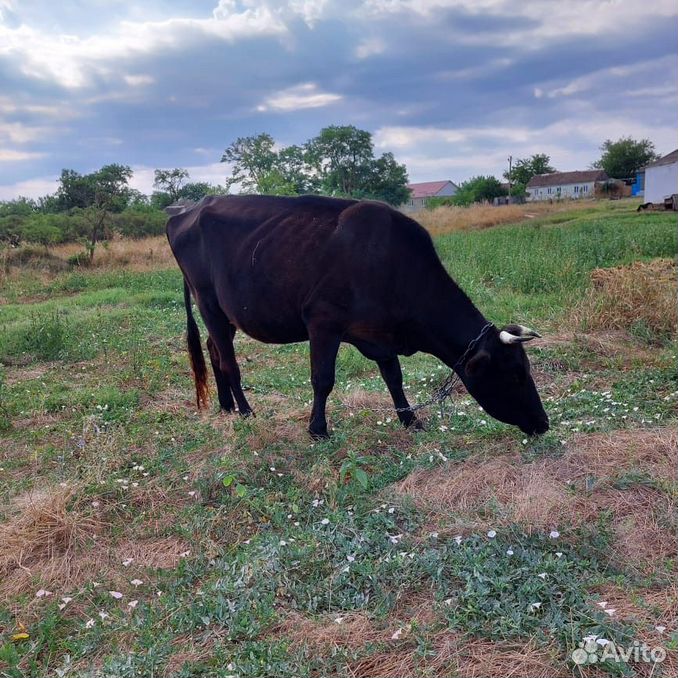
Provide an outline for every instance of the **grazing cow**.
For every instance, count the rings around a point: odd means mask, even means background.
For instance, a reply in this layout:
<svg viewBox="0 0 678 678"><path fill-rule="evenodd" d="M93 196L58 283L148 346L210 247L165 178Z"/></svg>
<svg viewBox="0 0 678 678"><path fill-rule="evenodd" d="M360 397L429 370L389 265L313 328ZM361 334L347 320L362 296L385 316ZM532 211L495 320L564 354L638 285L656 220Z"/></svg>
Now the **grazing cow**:
<svg viewBox="0 0 678 678"><path fill-rule="evenodd" d="M523 343L540 335L517 324L499 330L490 324L446 272L435 251L430 235L413 220L383 203L319 197L226 196L208 198L168 220L167 233L171 248L183 274L188 348L195 379L198 408L207 402L207 375L198 330L190 308L192 293L209 334L207 343L222 409L247 415L253 412L243 392L233 342L236 328L264 343L310 342L312 384L314 395L309 430L314 437L327 437L326 401L334 385L336 355L341 341L354 345L363 355L376 362L393 399L400 421L406 426L420 426L404 394L399 356L422 351L434 355L455 370L472 396L492 416L529 434L544 433L550 425L533 381Z"/></svg>

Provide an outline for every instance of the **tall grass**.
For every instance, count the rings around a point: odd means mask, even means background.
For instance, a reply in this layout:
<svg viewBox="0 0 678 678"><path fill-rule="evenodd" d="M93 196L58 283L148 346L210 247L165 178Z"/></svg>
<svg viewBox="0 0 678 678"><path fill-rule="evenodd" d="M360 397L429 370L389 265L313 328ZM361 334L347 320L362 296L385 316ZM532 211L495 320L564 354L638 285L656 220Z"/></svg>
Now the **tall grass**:
<svg viewBox="0 0 678 678"><path fill-rule="evenodd" d="M634 214L628 217L585 219L567 225L545 226L539 223L505 227L478 232L457 232L436 238L436 248L452 276L467 291L483 310L500 317L519 313L538 318L555 318L572 305L590 284L590 272L594 269L628 264L635 260L676 256L675 217L669 214L640 215Z"/></svg>
<svg viewBox="0 0 678 678"><path fill-rule="evenodd" d="M419 211L412 216L434 236L441 235L461 230L470 230L483 229L504 224L511 224L536 219L543 221L546 216L549 223L557 223L571 220L577 216L612 210L628 211L636 207L639 201L628 201L616 203L590 200L567 200L550 203L546 202L528 203L521 205L492 206L488 204L477 204L466 207L443 206L428 210Z"/></svg>

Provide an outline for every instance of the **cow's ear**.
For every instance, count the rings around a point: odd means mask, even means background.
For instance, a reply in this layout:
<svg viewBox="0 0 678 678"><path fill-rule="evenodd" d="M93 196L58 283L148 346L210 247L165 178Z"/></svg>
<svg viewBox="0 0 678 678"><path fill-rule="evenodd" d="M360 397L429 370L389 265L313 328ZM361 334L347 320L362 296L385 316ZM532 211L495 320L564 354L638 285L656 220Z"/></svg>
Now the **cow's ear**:
<svg viewBox="0 0 678 678"><path fill-rule="evenodd" d="M479 374L489 365L490 359L490 354L485 350L480 350L471 358L466 362L465 371L468 376L475 376Z"/></svg>

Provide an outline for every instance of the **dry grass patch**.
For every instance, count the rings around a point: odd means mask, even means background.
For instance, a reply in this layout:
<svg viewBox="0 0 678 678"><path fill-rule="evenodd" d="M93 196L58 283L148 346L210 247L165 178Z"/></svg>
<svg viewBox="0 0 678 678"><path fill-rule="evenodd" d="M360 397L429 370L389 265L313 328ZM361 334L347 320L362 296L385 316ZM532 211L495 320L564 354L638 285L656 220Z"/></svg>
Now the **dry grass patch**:
<svg viewBox="0 0 678 678"><path fill-rule="evenodd" d="M469 637L459 633L442 630L431 632L429 636L431 653L423 659L411 635L411 624L415 622L419 635L436 623L436 613L430 597L425 594L413 594L402 599L386 620L371 620L366 612L335 613L311 619L291 610L274 633L288 640L293 648L306 650L317 656L331 656L338 649L367 654L348 666L349 674L363 677L406 676L416 675L425 666L428 675L443 676L458 675L466 677L503 678L510 676L529 678L554 678L569 675L566 671L557 669L558 650L548 647L538 647L534 642L495 642ZM394 639L393 634L400 629L401 633Z"/></svg>
<svg viewBox="0 0 678 678"><path fill-rule="evenodd" d="M571 674L564 662L556 662L557 650L541 647L532 642L523 643L511 642L490 642L445 631L435 634L431 640L430 653L424 660L413 645L407 642L389 643L398 647L377 652L350 664L349 668L350 674L366 678L383 678L387 676L416 676L425 667L426 675L443 676L462 676L466 678L563 678Z"/></svg>
<svg viewBox="0 0 678 678"><path fill-rule="evenodd" d="M27 589L33 578L45 583L54 582L66 586L80 577L84 569L89 569L91 563L84 563L83 556L92 546L104 527L101 521L83 508L72 504L76 489L56 487L40 491L35 490L15 498L11 518L0 526L0 598L5 599Z"/></svg>
<svg viewBox="0 0 678 678"><path fill-rule="evenodd" d="M569 443L563 456L556 459L541 459L524 465L517 454L482 461L474 456L460 464L447 466L441 469L415 471L396 486L396 492L409 496L421 508L428 511L434 521L457 521L457 526L468 529L518 523L528 531L594 525L604 512L610 512L617 537L612 555L620 562L644 571L651 570L661 561L677 552L675 533L676 511L672 497L676 480L675 458L678 436L672 429L656 429L648 431L627 431L610 434L579 435ZM639 473L661 487L633 483L626 489L617 489L613 484L626 475Z"/></svg>
<svg viewBox="0 0 678 678"><path fill-rule="evenodd" d="M365 612L359 612L337 613L316 619L310 619L296 612L290 611L285 619L276 627L275 632L289 641L294 648L304 647L319 652L326 651L339 647L351 650L358 650L371 643L386 640L396 629L389 631L382 626L378 626L368 616Z"/></svg>
<svg viewBox="0 0 678 678"><path fill-rule="evenodd" d="M138 540L132 539L124 541L117 545L112 553L113 560L119 564L126 560L132 559L135 567L162 569L167 569L176 567L180 560L190 553L190 545L186 542L175 537L165 537L163 538Z"/></svg>
<svg viewBox="0 0 678 678"><path fill-rule="evenodd" d="M645 625L646 636L642 639L652 638L658 640L676 630L676 626L678 622L678 589L675 583L673 585L658 589L646 589L638 591L630 591L614 584L608 584L595 589L601 600L607 603L606 607L615 609L615 616L625 621ZM654 627L658 625L667 627L661 635Z"/></svg>
<svg viewBox="0 0 678 678"><path fill-rule="evenodd" d="M591 274L592 286L574 312L573 322L585 330L627 330L641 322L657 338L666 339L675 335L678 322L678 313L676 303L676 263L670 259L655 259L649 262L635 262L631 265L605 269L595 269Z"/></svg>
<svg viewBox="0 0 678 678"><path fill-rule="evenodd" d="M171 654L163 670L162 674L163 678L170 678L178 673L186 663L195 663L207 660L214 654L215 646L222 641L222 633L212 631L210 635L201 642L197 642L192 636L186 635L177 637L172 643L172 646L175 651Z"/></svg>
<svg viewBox="0 0 678 678"><path fill-rule="evenodd" d="M175 261L166 237L163 235L135 240L116 237L97 247L90 268L105 269L117 269L121 268L138 271L153 270L159 268L164 268L177 265ZM56 246L51 250L53 255L65 261L70 257L83 251L82 245L75 243L69 243Z"/></svg>
<svg viewBox="0 0 678 678"><path fill-rule="evenodd" d="M412 216L433 235L438 235L461 230L482 229L499 225L527 221L546 214L560 212L570 212L576 210L590 208L594 205L594 201L570 201L559 203L532 203L520 205L506 205L495 207L488 204L477 204L466 207L443 206L428 210L423 210L416 213Z"/></svg>
<svg viewBox="0 0 678 678"><path fill-rule="evenodd" d="M366 390L361 388L354 388L341 396L341 401L344 407L350 410L370 410L377 409L392 410L394 416L393 404L391 399L386 394Z"/></svg>

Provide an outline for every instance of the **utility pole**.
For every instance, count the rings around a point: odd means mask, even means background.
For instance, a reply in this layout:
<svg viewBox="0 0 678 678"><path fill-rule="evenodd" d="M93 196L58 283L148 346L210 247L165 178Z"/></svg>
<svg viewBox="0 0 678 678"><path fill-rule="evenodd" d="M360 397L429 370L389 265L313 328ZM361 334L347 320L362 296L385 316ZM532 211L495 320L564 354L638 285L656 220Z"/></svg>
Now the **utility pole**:
<svg viewBox="0 0 678 678"><path fill-rule="evenodd" d="M511 182L512 160L512 156L511 154L508 158L508 200L510 204L511 192Z"/></svg>

